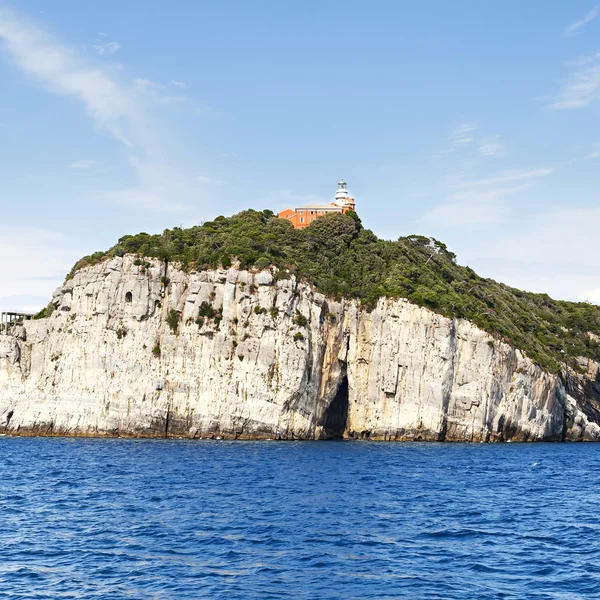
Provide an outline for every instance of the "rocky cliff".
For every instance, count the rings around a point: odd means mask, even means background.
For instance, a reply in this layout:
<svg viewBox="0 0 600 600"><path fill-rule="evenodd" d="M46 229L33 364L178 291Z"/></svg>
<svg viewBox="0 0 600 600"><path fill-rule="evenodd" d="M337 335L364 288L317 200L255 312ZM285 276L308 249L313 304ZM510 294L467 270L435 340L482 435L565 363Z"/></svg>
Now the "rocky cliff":
<svg viewBox="0 0 600 600"><path fill-rule="evenodd" d="M218 270L187 273L154 259L144 262L129 254L78 271L53 296L54 313L48 318L29 321L0 337L0 432L24 435L48 435L318 439L336 437L388 440L510 441L600 440L600 365L586 359L567 379L566 390L560 377L542 371L520 352L464 320L452 320L403 300L382 299L370 313L353 301L333 302L295 278L277 278L269 271Z"/></svg>

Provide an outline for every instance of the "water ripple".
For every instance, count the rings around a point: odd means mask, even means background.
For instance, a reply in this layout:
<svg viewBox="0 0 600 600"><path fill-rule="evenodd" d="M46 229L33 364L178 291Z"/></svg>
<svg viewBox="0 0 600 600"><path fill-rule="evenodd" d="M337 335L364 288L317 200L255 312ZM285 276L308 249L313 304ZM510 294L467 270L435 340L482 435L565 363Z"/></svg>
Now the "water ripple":
<svg viewBox="0 0 600 600"><path fill-rule="evenodd" d="M434 444L197 442L136 440L85 440L0 438L0 598L169 599L223 598L366 599L571 599L600 597L600 445L531 444L493 445Z"/></svg>

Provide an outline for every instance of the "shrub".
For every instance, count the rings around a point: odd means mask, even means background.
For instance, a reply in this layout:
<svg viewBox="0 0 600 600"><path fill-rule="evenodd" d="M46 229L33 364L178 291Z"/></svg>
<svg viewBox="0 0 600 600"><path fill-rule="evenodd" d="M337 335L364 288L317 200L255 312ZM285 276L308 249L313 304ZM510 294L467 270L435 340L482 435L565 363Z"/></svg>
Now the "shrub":
<svg viewBox="0 0 600 600"><path fill-rule="evenodd" d="M127 334L128 333L126 328L122 327L120 327L120 328L116 330L116 333L117 337L119 340L125 337Z"/></svg>
<svg viewBox="0 0 600 600"><path fill-rule="evenodd" d="M293 337L294 341L304 341L305 337L304 336L301 332L296 332L294 336Z"/></svg>
<svg viewBox="0 0 600 600"><path fill-rule="evenodd" d="M467 319L500 340L509 341L545 369L558 372L562 361L561 350L565 350L568 358L582 356L600 361L600 344L588 343L587 332L600 336L600 307L584 303L556 301L544 294L527 293L479 276L472 269L457 264L455 255L442 243L432 238L414 235L393 240L381 240L364 227L355 213L327 215L314 221L305 229L297 230L286 220L276 218L271 211L248 210L228 218L222 217L188 229L177 227L156 235L144 233L124 236L108 251L95 253L78 261L66 278L72 278L77 270L126 253L194 266L198 270L216 267L225 257L239 262L242 268L259 267L267 262L275 268L275 279L294 277L312 285L327 297L357 299L365 309L372 309L383 296L405 298L420 306L425 306L446 317ZM250 286L250 292L256 292L256 286Z"/></svg>
<svg viewBox="0 0 600 600"><path fill-rule="evenodd" d="M200 306L198 315L201 317L205 317L208 319L214 319L216 312L212 305L205 301L203 301Z"/></svg>
<svg viewBox="0 0 600 600"><path fill-rule="evenodd" d="M160 357L161 355L161 351L160 344L157 342L156 342L152 350L153 355L156 357Z"/></svg>
<svg viewBox="0 0 600 600"><path fill-rule="evenodd" d="M275 307L272 307L270 310L271 317L274 319L276 319L279 314L279 310Z"/></svg>
<svg viewBox="0 0 600 600"><path fill-rule="evenodd" d="M270 259L264 256L257 259L254 265L257 269L262 270L267 268L271 263Z"/></svg>
<svg viewBox="0 0 600 600"><path fill-rule="evenodd" d="M50 302L47 306L34 315L33 318L35 320L45 318L47 318L51 316L55 309L54 303Z"/></svg>
<svg viewBox="0 0 600 600"><path fill-rule="evenodd" d="M307 322L307 318L298 310L296 310L295 317L294 315L293 322L294 324L300 327L302 327L306 326Z"/></svg>
<svg viewBox="0 0 600 600"><path fill-rule="evenodd" d="M219 330L221 321L222 321L222 315L220 311L215 315L214 319L215 329L218 330Z"/></svg>
<svg viewBox="0 0 600 600"><path fill-rule="evenodd" d="M179 322L179 314L175 309L171 309L168 313L167 318L167 322L173 333L177 333Z"/></svg>

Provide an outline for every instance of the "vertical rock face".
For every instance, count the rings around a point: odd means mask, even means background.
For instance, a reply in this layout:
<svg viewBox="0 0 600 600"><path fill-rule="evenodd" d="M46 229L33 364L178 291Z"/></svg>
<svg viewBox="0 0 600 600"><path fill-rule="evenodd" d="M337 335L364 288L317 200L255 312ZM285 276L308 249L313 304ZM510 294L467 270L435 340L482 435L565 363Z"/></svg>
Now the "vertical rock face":
<svg viewBox="0 0 600 600"><path fill-rule="evenodd" d="M440 440L467 441L600 439L600 366L590 362L566 392L559 378L540 370L517 350L496 340L467 321L451 320L402 300L382 299L372 312L363 311L355 301L333 302L293 278L280 280L267 271L255 273L233 269L187 273L154 260L142 264L130 255L83 269L57 291L53 299L55 310L51 317L30 322L0 337L0 431L16 434L220 437L312 439L339 437L402 440Z"/></svg>

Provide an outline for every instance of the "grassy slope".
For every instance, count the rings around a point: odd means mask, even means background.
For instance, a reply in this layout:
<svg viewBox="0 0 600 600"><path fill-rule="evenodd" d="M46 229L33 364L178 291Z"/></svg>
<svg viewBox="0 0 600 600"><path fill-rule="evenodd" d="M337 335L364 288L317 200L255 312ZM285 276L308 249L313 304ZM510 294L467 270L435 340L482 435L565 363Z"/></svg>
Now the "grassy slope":
<svg viewBox="0 0 600 600"><path fill-rule="evenodd" d="M248 210L228 218L222 217L189 229L174 228L159 235L140 234L121 238L113 248L82 259L75 266L73 271L108 257L129 253L181 262L184 268L230 266L233 260L239 260L241 268L277 266L311 282L323 293L335 297L359 298L367 308L372 307L380 296L403 297L444 315L469 319L485 330L523 350L544 369L558 371L564 357L584 356L600 360L600 345L589 333L600 335L600 306L552 300L548 295L524 292L479 276L471 269L456 264L454 255L440 241L420 236L401 237L396 241L380 240L370 231L363 228L357 214L333 215L320 218L304 230L294 230L290 223L275 217L272 212Z"/></svg>

